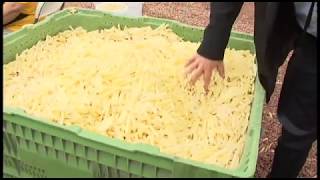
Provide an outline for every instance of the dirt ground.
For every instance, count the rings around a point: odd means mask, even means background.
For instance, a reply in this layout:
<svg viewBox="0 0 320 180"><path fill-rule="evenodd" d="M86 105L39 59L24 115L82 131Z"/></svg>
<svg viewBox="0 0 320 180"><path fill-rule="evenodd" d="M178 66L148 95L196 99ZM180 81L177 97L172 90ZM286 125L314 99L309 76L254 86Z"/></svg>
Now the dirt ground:
<svg viewBox="0 0 320 180"><path fill-rule="evenodd" d="M287 62L279 70L277 85L274 93L269 104L265 105L263 115L262 125L263 133L262 135L256 172L256 177L266 177L270 170L271 166L275 147L277 143L277 139L281 132L280 128L281 128L276 115L277 106L282 84L282 81L285 74ZM188 24L198 26L207 26L210 12L210 8L209 3L205 2L168 2L164 3L154 2L149 2L144 4L143 11L143 15L172 19ZM237 31L253 34L254 14L254 3L245 3L233 28ZM315 143L304 166L299 176L302 177L317 177L317 148Z"/></svg>

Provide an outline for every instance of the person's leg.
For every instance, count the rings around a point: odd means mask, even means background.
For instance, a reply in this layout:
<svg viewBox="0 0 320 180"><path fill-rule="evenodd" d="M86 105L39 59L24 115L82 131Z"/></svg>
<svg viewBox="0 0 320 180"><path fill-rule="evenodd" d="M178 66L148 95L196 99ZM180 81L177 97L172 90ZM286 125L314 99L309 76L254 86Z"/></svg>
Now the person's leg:
<svg viewBox="0 0 320 180"><path fill-rule="evenodd" d="M293 177L291 178L297 177L307 158L308 154L313 142L316 137L315 135L301 136L295 136L288 132L283 128L282 130L282 134L278 141L278 145L276 149L271 172L268 176L269 178L282 177Z"/></svg>
<svg viewBox="0 0 320 180"><path fill-rule="evenodd" d="M271 172L267 177L297 177L305 162L312 144L316 140L317 124L317 61L316 38L309 35L299 42L293 56L289 62L280 97L278 111L278 116L282 126L282 135L278 141L278 145L275 152L275 155Z"/></svg>

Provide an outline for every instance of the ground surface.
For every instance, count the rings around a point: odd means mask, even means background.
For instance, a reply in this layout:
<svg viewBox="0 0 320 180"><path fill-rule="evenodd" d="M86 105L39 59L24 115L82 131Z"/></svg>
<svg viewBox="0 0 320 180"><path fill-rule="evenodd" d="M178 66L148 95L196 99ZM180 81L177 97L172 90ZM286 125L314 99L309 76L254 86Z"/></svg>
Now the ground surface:
<svg viewBox="0 0 320 180"><path fill-rule="evenodd" d="M262 123L263 133L261 141L256 173L256 177L264 177L267 175L271 168L274 151L277 143L277 139L281 132L279 123L276 114L278 100L282 84L282 80L284 76L287 64L285 63L280 69L276 89L269 104L265 106L263 114L263 119ZM210 12L209 3L203 2L186 2L180 3L176 2L164 3L150 2L144 4L143 11L143 15L172 19L188 24L198 26L207 26L209 14ZM248 33L253 34L254 12L254 3L245 3L234 26L235 30ZM300 173L300 177L317 177L317 148L315 143L303 169Z"/></svg>

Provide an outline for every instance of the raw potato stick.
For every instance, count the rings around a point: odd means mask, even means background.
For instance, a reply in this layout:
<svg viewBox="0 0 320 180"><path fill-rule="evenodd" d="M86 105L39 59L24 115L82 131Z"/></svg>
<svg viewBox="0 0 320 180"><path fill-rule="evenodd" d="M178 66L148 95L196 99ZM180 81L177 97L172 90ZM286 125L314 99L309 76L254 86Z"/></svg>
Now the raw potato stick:
<svg viewBox="0 0 320 180"><path fill-rule="evenodd" d="M247 51L242 50L226 49L224 62L226 79L221 78L214 71L209 94L205 95L202 81L198 81L193 88L189 86L183 74L185 62L197 51L199 43L184 41L164 24L155 29L148 27L119 29L115 27L88 32L80 27L62 32L43 41L17 55L15 60L3 66L4 72L4 106L23 108L29 114L67 125L76 125L103 135L124 140L130 143L145 143L159 147L161 152L205 163L214 164L227 168L237 168L242 155L245 141L244 137L248 126L250 107L253 97L256 68L254 61L254 55Z"/></svg>

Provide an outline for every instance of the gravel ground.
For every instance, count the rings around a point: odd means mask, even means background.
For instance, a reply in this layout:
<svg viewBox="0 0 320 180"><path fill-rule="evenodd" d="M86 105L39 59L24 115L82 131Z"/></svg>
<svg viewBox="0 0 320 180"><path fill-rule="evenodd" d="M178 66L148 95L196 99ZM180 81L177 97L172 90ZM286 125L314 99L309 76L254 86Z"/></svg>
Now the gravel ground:
<svg viewBox="0 0 320 180"><path fill-rule="evenodd" d="M287 61L279 70L279 74L275 91L269 104L265 105L264 109L262 122L263 134L261 138L261 143L259 149L259 155L257 164L256 177L266 177L270 170L271 166L275 147L277 143L277 139L281 132L280 128L281 126L278 121L276 114L278 100L281 89L283 79L287 65ZM149 2L144 4L143 11L143 15L172 19L188 24L198 26L206 26L208 23L208 19L210 12L209 3L205 2L168 2L164 3L154 2ZM251 1L250 3L245 3L234 26L234 30L253 34L254 12L254 5ZM310 153L306 163L303 169L300 173L299 177L317 177L317 148L315 143Z"/></svg>

